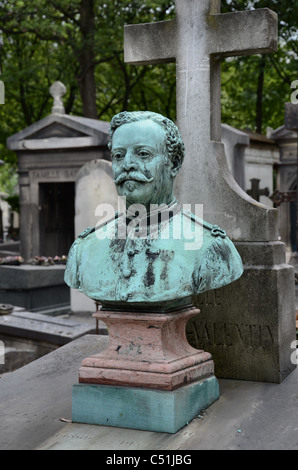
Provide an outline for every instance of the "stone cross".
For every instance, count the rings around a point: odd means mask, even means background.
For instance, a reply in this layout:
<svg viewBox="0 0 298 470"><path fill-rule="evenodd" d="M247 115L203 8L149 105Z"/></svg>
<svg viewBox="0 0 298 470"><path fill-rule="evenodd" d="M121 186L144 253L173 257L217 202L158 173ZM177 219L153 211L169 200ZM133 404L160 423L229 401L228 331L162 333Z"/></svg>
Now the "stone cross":
<svg viewBox="0 0 298 470"><path fill-rule="evenodd" d="M220 133L221 116L220 109L220 62L224 57L274 52L277 48L277 15L268 9L220 14L220 0L176 0L176 16L174 20L150 24L126 26L124 40L125 62L142 65L176 61L177 97L177 122L186 146L186 158L176 180L175 194L180 204L203 204L204 220L222 227L235 243L244 263L245 271L236 288L234 284L215 290L213 305L199 295L194 304L202 307L200 315L188 323L188 337L196 348L205 350L211 353L216 365L218 377L273 382L280 382L296 367L291 361L291 351L289 346L296 338L294 315L295 307L293 267L286 265L284 244L278 241L278 210L264 205L251 198L236 182L229 170Z"/></svg>
<svg viewBox="0 0 298 470"><path fill-rule="evenodd" d="M247 55L272 52L276 49L277 15L268 9L263 9L225 14L220 14L220 0L176 0L176 20L140 25L129 25L125 27L125 42L124 49L126 62L139 65L164 63L176 60L177 68L177 111L179 124L185 132L185 119L189 128L189 120L193 117L205 117L204 122L196 121L199 133L203 133L205 138L220 141L220 63L222 58L232 56ZM184 131L184 140L186 136Z"/></svg>
<svg viewBox="0 0 298 470"><path fill-rule="evenodd" d="M173 20L147 24L125 26L124 39L125 62L137 65L156 64L176 61L177 97L177 120L186 148L186 157L182 169L177 178L176 193L181 203L204 203L205 220L213 221L212 213L223 213L227 211L226 207L220 207L221 201L216 209L211 206L216 197L214 186L218 185L224 171L220 169L217 177L215 168L222 157L213 144L221 141L221 59L225 57L273 52L277 47L277 15L269 9L263 9L223 14L220 13L220 0L176 0L176 18ZM214 221L218 220L218 215L214 215ZM210 182L210 173L214 180Z"/></svg>
<svg viewBox="0 0 298 470"><path fill-rule="evenodd" d="M65 110L62 98L66 93L67 90L65 86L62 82L58 81L56 81L50 88L49 90L51 95L54 99L54 104L52 108L52 114L65 114Z"/></svg>
<svg viewBox="0 0 298 470"><path fill-rule="evenodd" d="M247 192L251 197L257 201L259 201L260 196L266 196L268 197L270 193L268 188L260 189L259 187L260 179L255 178L251 178L253 179L250 179L251 183L251 189L247 190Z"/></svg>

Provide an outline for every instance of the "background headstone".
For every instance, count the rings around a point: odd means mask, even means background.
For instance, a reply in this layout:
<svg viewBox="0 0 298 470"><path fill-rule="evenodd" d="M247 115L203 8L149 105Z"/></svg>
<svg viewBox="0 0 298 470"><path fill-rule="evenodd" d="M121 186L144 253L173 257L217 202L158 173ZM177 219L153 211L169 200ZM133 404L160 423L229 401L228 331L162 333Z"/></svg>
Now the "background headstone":
<svg viewBox="0 0 298 470"><path fill-rule="evenodd" d="M83 231L89 227L95 227L99 220L95 213L96 209L99 204L109 204L113 206L116 213L118 206L118 196L116 187L113 181L112 166L111 162L103 160L92 160L82 167L78 174L76 182L75 217L75 238L77 238ZM96 303L77 290L71 288L71 310L75 312L89 311L94 312Z"/></svg>
<svg viewBox="0 0 298 470"><path fill-rule="evenodd" d="M286 129L284 125L273 131L272 137L279 146L280 160L278 165L276 190L274 199L278 208L279 222L279 232L282 240L286 245L288 253L297 251L297 231L296 227L297 217L297 188L298 134L293 130Z"/></svg>
<svg viewBox="0 0 298 470"><path fill-rule="evenodd" d="M2 231L3 241L6 241L7 236L9 227L10 227L10 214L11 210L10 206L6 200L6 197L8 197L8 194L1 192L0 193L0 209L2 217L2 224L0 221L0 226L2 225ZM0 239L1 237L1 232L0 234Z"/></svg>
<svg viewBox="0 0 298 470"><path fill-rule="evenodd" d="M250 138L250 144L245 150L245 190L248 191L252 189L252 179L259 179L259 189L263 190L267 188L266 194L259 194L259 202L264 205L271 207L273 207L273 203L270 197L272 195L274 188L274 169L279 161L279 151L277 143L272 139L270 132L267 136L247 131Z"/></svg>
<svg viewBox="0 0 298 470"><path fill-rule="evenodd" d="M233 176L235 180L244 191L246 189L245 170L245 157L244 153L247 146L249 145L250 141L248 134L232 127L226 124L222 124L221 129L222 141L225 147L225 151L227 158L228 167L230 172Z"/></svg>

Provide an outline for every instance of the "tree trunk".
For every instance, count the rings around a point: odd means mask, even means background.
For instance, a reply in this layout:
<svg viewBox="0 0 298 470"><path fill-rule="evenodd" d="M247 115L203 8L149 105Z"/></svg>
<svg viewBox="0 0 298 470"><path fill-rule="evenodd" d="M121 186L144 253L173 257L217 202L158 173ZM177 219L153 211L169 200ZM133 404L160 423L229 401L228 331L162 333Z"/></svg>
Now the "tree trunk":
<svg viewBox="0 0 298 470"><path fill-rule="evenodd" d="M94 45L95 27L94 0L81 0L81 11L80 28L83 39L82 44L82 48L79 54L80 73L78 79L83 106L83 113L85 117L97 119L98 115L96 101L95 65L95 49Z"/></svg>
<svg viewBox="0 0 298 470"><path fill-rule="evenodd" d="M257 88L257 92L256 113L256 132L258 133L262 133L263 115L263 97L264 75L265 63L265 59L263 56L260 58L259 67L258 84Z"/></svg>

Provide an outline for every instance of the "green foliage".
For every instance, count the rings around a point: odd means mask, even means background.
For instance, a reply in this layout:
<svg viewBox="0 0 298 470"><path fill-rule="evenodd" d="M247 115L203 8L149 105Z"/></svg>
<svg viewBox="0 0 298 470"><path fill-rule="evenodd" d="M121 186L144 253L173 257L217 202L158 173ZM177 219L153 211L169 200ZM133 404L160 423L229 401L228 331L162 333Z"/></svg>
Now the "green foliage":
<svg viewBox="0 0 298 470"><path fill-rule="evenodd" d="M156 66L136 67L125 64L123 56L123 28L125 24L131 24L167 20L175 17L175 2L167 0L61 0L30 0L0 0L0 28L3 34L3 47L0 53L2 77L6 90L6 104L0 107L0 158L9 164L14 171L17 163L15 154L6 150L6 138L51 113L52 100L49 94L49 87L56 80L62 81L67 87L67 94L64 100L67 113L108 120L116 113L123 110L148 109L165 114L172 119L176 119L176 95L175 64ZM284 123L284 103L290 99L291 91L290 84L297 78L297 22L298 0L222 0L222 12L269 7L279 14L280 49L277 53L264 56L239 57L225 60L222 66L222 121L238 127L265 132L267 126L275 128ZM0 177L0 188L9 183L3 183L4 176Z"/></svg>
<svg viewBox="0 0 298 470"><path fill-rule="evenodd" d="M18 178L15 165L11 164L6 164L2 166L0 166L0 192L4 192L9 196L7 197L14 196L17 192Z"/></svg>
<svg viewBox="0 0 298 470"><path fill-rule="evenodd" d="M275 53L261 56L257 55L227 59L222 63L222 120L237 128L249 128L254 131L265 133L267 127L276 128L284 124L284 112L285 102L290 101L291 91L291 83L298 78L298 69L297 65L298 55L298 0L253 0L249 1L239 0L226 0L223 4L222 12L237 11L255 8L269 8L278 13L279 23L279 50Z"/></svg>
<svg viewBox="0 0 298 470"><path fill-rule="evenodd" d="M7 197L6 200L10 206L12 211L19 212L20 212L20 203L19 196L18 194L14 194L12 195Z"/></svg>

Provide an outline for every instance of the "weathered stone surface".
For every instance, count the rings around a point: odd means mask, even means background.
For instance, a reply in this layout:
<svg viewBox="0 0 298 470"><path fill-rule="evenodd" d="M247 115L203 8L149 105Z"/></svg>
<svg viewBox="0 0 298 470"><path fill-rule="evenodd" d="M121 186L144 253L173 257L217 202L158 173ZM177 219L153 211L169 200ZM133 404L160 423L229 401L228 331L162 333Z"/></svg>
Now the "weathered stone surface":
<svg viewBox="0 0 298 470"><path fill-rule="evenodd" d="M40 266L24 265L19 266L0 266L0 303L8 303L25 308L30 311L53 310L61 311L70 309L70 293L68 288L64 282L64 278L65 266L61 265L44 267Z"/></svg>
<svg viewBox="0 0 298 470"><path fill-rule="evenodd" d="M187 328L188 339L193 346L210 352L214 360L216 377L280 383L296 366L291 360L291 346L296 337L295 322L294 283L294 269L283 263L284 257L284 244L277 242L272 244L258 243L251 244L239 243L235 244L244 262L245 268L243 276L232 285L196 297L195 303L201 312L197 317L189 322Z"/></svg>
<svg viewBox="0 0 298 470"><path fill-rule="evenodd" d="M244 154L245 148L249 145L250 139L248 134L241 131L230 126L226 124L222 124L221 127L222 142L224 143L226 156L227 156L227 162L229 169L235 180L241 188L245 190L245 159Z"/></svg>
<svg viewBox="0 0 298 470"><path fill-rule="evenodd" d="M6 337L12 341L12 337L32 340L41 342L44 341L52 345L59 346L69 343L69 342L86 334L90 334L95 332L95 320L93 329L88 323L81 323L68 319L61 319L50 316L23 311L18 311L6 316L0 316L0 337L5 342Z"/></svg>
<svg viewBox="0 0 298 470"><path fill-rule="evenodd" d="M125 61L133 64L160 63L176 59L177 79L177 120L186 148L186 161L177 179L175 192L180 203L197 203L204 204L204 217L208 222L217 224L227 231L229 237L236 241L253 240L277 240L277 211L259 204L258 205L242 191L231 176L226 166L226 158L221 144L220 127L220 58L229 56L271 52L277 48L277 17L275 13L267 9L226 14L220 14L220 1L178 0L176 4L176 19L169 22L140 25L130 25L125 27Z"/></svg>
<svg viewBox="0 0 298 470"><path fill-rule="evenodd" d="M285 128L291 130L298 132L298 108L297 103L286 103L285 106Z"/></svg>
<svg viewBox="0 0 298 470"><path fill-rule="evenodd" d="M279 231L281 238L285 243L288 250L293 252L297 251L297 235L296 222L297 218L295 208L295 200L297 197L296 189L297 191L297 133L288 129L283 125L274 131L271 137L278 143L280 154L280 162L278 175L277 188L279 192L279 197L282 201L283 196L289 195L287 196L294 202L285 202L280 204L278 209L279 221ZM294 104L293 106L297 107L298 105ZM297 210L298 205L296 205Z"/></svg>
<svg viewBox="0 0 298 470"><path fill-rule="evenodd" d="M257 202L248 196L235 181L229 170L220 134L220 61L221 57L269 52L277 49L277 15L268 9L226 14L220 14L220 0L176 0L176 19L171 22L148 25L130 25L125 28L125 61L135 64L167 62L175 58L177 73L177 120L186 148L186 156L183 168L176 181L176 195L181 203L204 204L204 219L222 227L233 241L243 243L238 249L246 264L244 275L232 285L224 287L213 293L202 294L193 303L199 306L201 313L193 322L194 326L189 334L194 345L201 349L209 343L209 350L213 354L217 374L222 377L279 382L295 367L291 362L291 341L295 339L294 310L294 289L293 268L285 264L285 252L273 244L278 240L278 211ZM243 325L245 331L258 332L255 339L240 332L240 328L234 325ZM204 334L206 322L212 328L216 325L216 341L212 332ZM213 295L215 300L214 305L205 305L203 300ZM221 338L226 329L227 340ZM265 242L262 249L257 244L261 242ZM233 331L233 340L231 344L231 326Z"/></svg>
<svg viewBox="0 0 298 470"><path fill-rule="evenodd" d="M75 217L75 236L77 237L88 227L95 227L99 221L99 217L96 213L96 208L101 204L108 204L112 205L116 212L118 208L118 194L113 180L112 165L110 161L104 160L92 160L84 165L80 170L77 176L76 183Z"/></svg>
<svg viewBox="0 0 298 470"><path fill-rule="evenodd" d="M79 383L87 383L124 386L163 390L173 390L206 377L213 375L214 367L210 354L197 350L189 345L185 335L185 329L188 319L199 312L194 308L189 308L164 314L158 313L101 311L93 315L107 324L109 335L109 348L97 355L91 356L83 361L79 373Z"/></svg>

